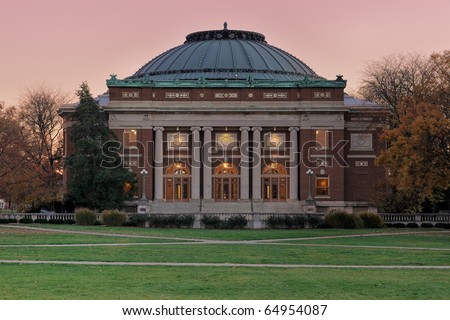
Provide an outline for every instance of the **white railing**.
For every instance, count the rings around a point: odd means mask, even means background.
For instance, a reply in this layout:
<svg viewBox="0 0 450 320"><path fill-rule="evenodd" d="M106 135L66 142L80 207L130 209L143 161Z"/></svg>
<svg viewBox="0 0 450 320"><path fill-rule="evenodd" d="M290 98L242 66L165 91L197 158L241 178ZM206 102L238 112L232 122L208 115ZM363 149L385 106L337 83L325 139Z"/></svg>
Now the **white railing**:
<svg viewBox="0 0 450 320"><path fill-rule="evenodd" d="M434 225L437 223L450 223L450 213L428 213L416 214L394 213L379 213L385 223L417 223L419 226L423 223L431 223ZM207 214L199 213L194 215L197 227L202 227L200 221L205 216L214 216L218 217L223 221L238 215L245 217L249 223L246 225L250 228L267 228L268 226L266 221L271 217L276 217L295 216L295 214L257 213L246 213L242 214L234 213L221 213ZM75 213L0 213L0 219L15 219L19 222L23 218L31 219L34 221L38 219L44 219L48 221L53 220L60 220L64 221L69 220L75 220ZM315 214L314 216L322 218L324 214ZM180 215L178 214L164 214L162 213L158 215ZM129 217L135 214L128 214Z"/></svg>

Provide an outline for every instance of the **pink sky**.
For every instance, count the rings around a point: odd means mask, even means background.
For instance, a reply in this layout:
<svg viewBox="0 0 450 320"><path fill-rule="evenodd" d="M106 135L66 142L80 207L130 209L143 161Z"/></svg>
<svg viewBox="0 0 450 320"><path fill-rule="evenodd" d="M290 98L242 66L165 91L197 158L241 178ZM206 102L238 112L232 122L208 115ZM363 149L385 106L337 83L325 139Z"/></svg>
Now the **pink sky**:
<svg viewBox="0 0 450 320"><path fill-rule="evenodd" d="M164 51L183 43L188 33L203 30L222 29L224 20L228 22L228 28L255 31L264 34L268 43L291 53L311 67L320 75L332 80L340 73L348 80L347 93L358 89L361 71L368 62L395 52L403 53L416 52L424 54L450 49L450 0L444 0L358 0L255 0L251 1L175 0L0 0L0 100L9 105L17 104L19 98L26 88L31 88L43 84L74 94L82 81L87 81L94 96L107 91L105 81L113 72L121 78L131 75L145 63Z"/></svg>

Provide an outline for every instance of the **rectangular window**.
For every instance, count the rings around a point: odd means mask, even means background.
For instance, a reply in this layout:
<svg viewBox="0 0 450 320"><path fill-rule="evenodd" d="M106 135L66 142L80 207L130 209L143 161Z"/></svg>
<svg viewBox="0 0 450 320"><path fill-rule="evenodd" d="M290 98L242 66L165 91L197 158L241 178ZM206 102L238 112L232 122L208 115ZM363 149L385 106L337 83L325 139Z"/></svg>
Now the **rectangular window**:
<svg viewBox="0 0 450 320"><path fill-rule="evenodd" d="M168 139L168 149L187 149L188 147L189 138L187 133L182 133L179 132L175 133L168 133L167 137Z"/></svg>
<svg viewBox="0 0 450 320"><path fill-rule="evenodd" d="M319 196L329 196L329 177L327 176L318 176L320 177L316 177L316 195Z"/></svg>
<svg viewBox="0 0 450 320"><path fill-rule="evenodd" d="M330 132L329 130L317 129L315 133L315 139L319 150L322 149L329 149L329 138Z"/></svg>
<svg viewBox="0 0 450 320"><path fill-rule="evenodd" d="M125 129L123 135L123 144L125 148L137 147L137 130L135 129Z"/></svg>
<svg viewBox="0 0 450 320"><path fill-rule="evenodd" d="M264 137L264 144L265 148L275 148L279 149L281 148L285 148L285 135L284 133L280 133L275 131L276 132L270 132L265 134Z"/></svg>
<svg viewBox="0 0 450 320"><path fill-rule="evenodd" d="M224 133L220 133L216 134L216 139L217 147L224 150L231 149L238 146L237 134L235 133L230 133L226 132Z"/></svg>

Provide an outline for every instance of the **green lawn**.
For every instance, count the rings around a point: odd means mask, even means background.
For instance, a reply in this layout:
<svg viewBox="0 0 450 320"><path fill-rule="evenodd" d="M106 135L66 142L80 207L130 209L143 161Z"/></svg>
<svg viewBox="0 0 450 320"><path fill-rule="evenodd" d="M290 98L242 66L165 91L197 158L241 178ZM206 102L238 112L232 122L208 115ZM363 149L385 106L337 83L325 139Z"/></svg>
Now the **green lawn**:
<svg viewBox="0 0 450 320"><path fill-rule="evenodd" d="M195 239L226 240L252 240L297 238L323 236L348 235L366 233L406 233L412 231L407 229L368 229L364 230L358 229L304 229L282 230L228 230L206 229L185 229L181 228L177 229L141 228L119 227L91 226L82 227L74 225L46 225L33 224L25 226L40 228L60 230L82 231L100 233L128 234L158 237L169 237ZM425 229L422 232L432 231L429 229Z"/></svg>
<svg viewBox="0 0 450 320"><path fill-rule="evenodd" d="M429 234L430 233L415 235L401 235L378 237L359 237L345 238L325 239L303 240L299 241L293 240L287 241L284 243L309 244L346 245L377 246L398 247L423 248L439 248L450 249L450 232L446 232L441 234L437 233Z"/></svg>
<svg viewBox="0 0 450 320"><path fill-rule="evenodd" d="M26 265L0 265L1 274L0 291L0 299L127 299L131 300L152 299L280 299L315 299L450 299L449 270L423 270L311 269L222 268L200 267L131 267L99 266Z"/></svg>
<svg viewBox="0 0 450 320"><path fill-rule="evenodd" d="M210 230L121 228L33 225L37 227L92 232L101 232L106 235L49 233L0 227L0 260L63 261L178 262L258 264L349 265L391 266L395 265L414 266L430 265L450 266L450 250L433 250L433 248L450 249L450 234L426 230L426 234L365 236L364 234L399 232L396 230ZM110 266L0 263L0 299L238 299L450 299L450 269L355 269L317 268L217 267ZM190 239L233 240L277 239L277 243L166 243L171 239L151 239L152 236ZM305 246L301 244L319 244L357 246L385 246L393 248L375 248ZM296 241L291 239L354 234L352 238L311 239ZM75 244L71 246L30 247L19 244ZM75 246L87 244L122 244L120 246ZM406 247L429 248L424 250L394 248ZM110 234L120 234L124 236L116 237Z"/></svg>

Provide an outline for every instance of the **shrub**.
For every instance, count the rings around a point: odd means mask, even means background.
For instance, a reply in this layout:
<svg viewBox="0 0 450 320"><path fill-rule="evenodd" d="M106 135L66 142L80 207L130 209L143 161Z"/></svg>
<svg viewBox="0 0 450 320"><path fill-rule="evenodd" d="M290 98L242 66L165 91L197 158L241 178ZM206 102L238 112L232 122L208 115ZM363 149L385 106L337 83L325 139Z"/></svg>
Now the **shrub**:
<svg viewBox="0 0 450 320"><path fill-rule="evenodd" d="M130 215L127 222L123 224L126 226L139 227L144 227L145 225L145 223L148 219L147 215L141 214L132 214L134 215Z"/></svg>
<svg viewBox="0 0 450 320"><path fill-rule="evenodd" d="M405 227L410 228L419 228L419 225L416 223L409 223L405 225L407 226Z"/></svg>
<svg viewBox="0 0 450 320"><path fill-rule="evenodd" d="M35 219L34 222L35 223L45 224L48 223L48 220L44 218L37 218L39 219Z"/></svg>
<svg viewBox="0 0 450 320"><path fill-rule="evenodd" d="M271 228L305 228L305 225L308 220L309 222L309 217L308 217L304 215L286 215L282 216L270 216L266 221L270 229Z"/></svg>
<svg viewBox="0 0 450 320"><path fill-rule="evenodd" d="M21 218L19 221L19 223L25 224L29 224L33 223L33 219L31 218Z"/></svg>
<svg viewBox="0 0 450 320"><path fill-rule="evenodd" d="M431 223L422 223L421 226L421 228L433 228L433 224Z"/></svg>
<svg viewBox="0 0 450 320"><path fill-rule="evenodd" d="M384 226L384 222L380 215L379 215L375 213L365 212L366 213L361 213L358 215L361 219L363 222L365 228L383 228Z"/></svg>
<svg viewBox="0 0 450 320"><path fill-rule="evenodd" d="M10 218L9 221L9 223L16 223L19 221L15 218Z"/></svg>
<svg viewBox="0 0 450 320"><path fill-rule="evenodd" d="M246 227L248 222L248 221L244 216L240 215L232 216L223 222L218 216L210 215L205 215L201 220L202 224L207 228L212 229L210 228L220 229L218 228L227 229L242 229Z"/></svg>
<svg viewBox="0 0 450 320"><path fill-rule="evenodd" d="M350 229L360 228L364 227L362 219L357 215L350 214L344 211L338 210L333 211L325 216L325 224L333 228Z"/></svg>
<svg viewBox="0 0 450 320"><path fill-rule="evenodd" d="M108 226L121 226L125 223L127 219L127 215L125 213L118 210L104 210L101 215L101 218L104 224Z"/></svg>
<svg viewBox="0 0 450 320"><path fill-rule="evenodd" d="M436 223L435 226L435 228L439 228L450 229L450 223Z"/></svg>
<svg viewBox="0 0 450 320"><path fill-rule="evenodd" d="M195 219L193 215L183 215L178 217L177 226L178 227L191 227L193 224Z"/></svg>
<svg viewBox="0 0 450 320"><path fill-rule="evenodd" d="M317 228L322 224L324 225L322 217L321 217L314 215L307 215L306 217L309 224L310 228Z"/></svg>
<svg viewBox="0 0 450 320"><path fill-rule="evenodd" d="M403 223L393 223L392 226L394 228L404 228L407 226Z"/></svg>
<svg viewBox="0 0 450 320"><path fill-rule="evenodd" d="M74 224L77 222L73 219L66 219L65 221L64 219L64 224L69 225Z"/></svg>
<svg viewBox="0 0 450 320"><path fill-rule="evenodd" d="M176 228L185 227L190 227L194 221L194 216L192 215L151 215L148 220L149 221L150 227L165 228L176 227Z"/></svg>
<svg viewBox="0 0 450 320"><path fill-rule="evenodd" d="M63 224L66 222L62 219L49 219L48 222L50 224Z"/></svg>
<svg viewBox="0 0 450 320"><path fill-rule="evenodd" d="M216 229L220 228L222 223L221 219L217 216L206 215L202 217L201 222L205 227L209 229L213 228Z"/></svg>
<svg viewBox="0 0 450 320"><path fill-rule="evenodd" d="M225 228L228 229L242 229L246 227L248 222L248 221L244 216L240 215L236 216L233 216L227 219L224 225Z"/></svg>
<svg viewBox="0 0 450 320"><path fill-rule="evenodd" d="M96 213L92 210L87 208L77 208L75 211L75 220L77 225L85 225L83 226L91 225L95 225L96 221L97 221L97 217Z"/></svg>

